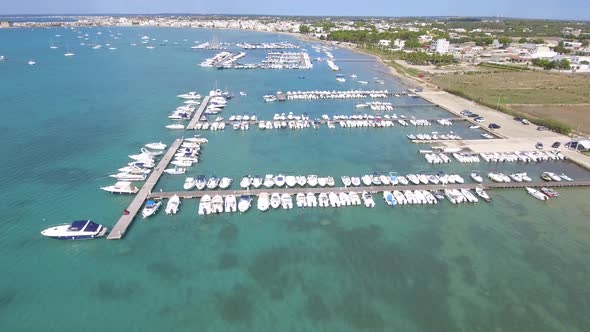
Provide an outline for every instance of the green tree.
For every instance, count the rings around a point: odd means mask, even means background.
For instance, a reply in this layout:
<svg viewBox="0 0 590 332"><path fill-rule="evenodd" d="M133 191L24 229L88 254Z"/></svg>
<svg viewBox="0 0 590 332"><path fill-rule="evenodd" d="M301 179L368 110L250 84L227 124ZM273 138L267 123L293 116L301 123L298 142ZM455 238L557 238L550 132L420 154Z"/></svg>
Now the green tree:
<svg viewBox="0 0 590 332"><path fill-rule="evenodd" d="M300 33L302 34L306 34L310 32L310 27L306 25L300 25L299 30Z"/></svg>
<svg viewBox="0 0 590 332"><path fill-rule="evenodd" d="M512 43L512 38L503 36L498 38L499 43L503 45L510 45L508 44Z"/></svg>
<svg viewBox="0 0 590 332"><path fill-rule="evenodd" d="M569 60L567 59L563 59L560 61L556 61L556 68L563 70L569 70L571 69L571 65Z"/></svg>
<svg viewBox="0 0 590 332"><path fill-rule="evenodd" d="M518 42L522 44L525 43L526 43L528 42L527 38L523 38L525 37L521 38L520 38Z"/></svg>
<svg viewBox="0 0 590 332"><path fill-rule="evenodd" d="M405 44L405 48L408 49L414 49L421 48L422 46L422 44L417 40L419 39L408 39L410 40L406 40Z"/></svg>
<svg viewBox="0 0 590 332"><path fill-rule="evenodd" d="M565 54L567 54L571 52L570 50L565 48L564 46L564 42L562 41L557 45L559 46L554 47L554 51L558 53Z"/></svg>
<svg viewBox="0 0 590 332"><path fill-rule="evenodd" d="M536 38L538 39L533 39L531 42L535 44L543 44L545 43L544 39L540 38Z"/></svg>

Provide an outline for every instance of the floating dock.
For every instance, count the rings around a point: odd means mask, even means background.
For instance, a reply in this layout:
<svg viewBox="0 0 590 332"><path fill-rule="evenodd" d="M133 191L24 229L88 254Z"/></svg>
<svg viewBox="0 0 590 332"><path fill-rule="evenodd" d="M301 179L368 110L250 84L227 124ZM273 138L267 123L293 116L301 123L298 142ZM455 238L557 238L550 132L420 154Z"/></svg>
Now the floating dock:
<svg viewBox="0 0 590 332"><path fill-rule="evenodd" d="M354 192L361 193L365 191L373 193L378 192L400 190L423 190L466 189L474 189L477 187L482 187L486 189L500 189L534 187L585 187L590 186L590 181L570 181L552 182L536 181L532 182L486 183L486 184L471 183L459 184L450 184L444 185L440 184L414 185L379 186L337 187L312 187L280 188L268 188L232 190L215 190L193 191L163 192L156 192L151 194L146 198L157 199L164 199L177 195L181 198L199 198L205 195L213 196L218 195L224 196L231 195L248 195L257 196L262 193L285 193L293 195L300 193L315 193L313 194L336 192Z"/></svg>
<svg viewBox="0 0 590 332"><path fill-rule="evenodd" d="M211 96L205 96L202 101L195 113L193 117L189 123L186 127L187 130L194 130L196 125L200 120L205 110L209 103Z"/></svg>
<svg viewBox="0 0 590 332"><path fill-rule="evenodd" d="M166 168L183 142L183 139L176 139L167 152L150 175L127 209L129 213L122 215L107 237L110 240L122 238L133 221L136 215L142 207L144 202L150 195L152 190L160 178Z"/></svg>

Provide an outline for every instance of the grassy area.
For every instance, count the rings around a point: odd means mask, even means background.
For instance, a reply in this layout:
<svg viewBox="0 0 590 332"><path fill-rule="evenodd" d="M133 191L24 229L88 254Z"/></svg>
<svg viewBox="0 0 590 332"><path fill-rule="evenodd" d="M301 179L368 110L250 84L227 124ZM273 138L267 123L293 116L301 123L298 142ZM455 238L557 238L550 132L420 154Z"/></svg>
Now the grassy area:
<svg viewBox="0 0 590 332"><path fill-rule="evenodd" d="M548 125L560 132L569 132L568 127L585 132L590 132L590 126L585 120L582 126L580 121L590 117L590 107L579 107L574 110L571 109L567 112L561 112L572 105L590 105L590 76L578 75L567 75L528 71L519 72L507 71L505 72L464 75L452 74L435 76L431 80L440 87L450 92L510 114L528 117L536 123Z"/></svg>

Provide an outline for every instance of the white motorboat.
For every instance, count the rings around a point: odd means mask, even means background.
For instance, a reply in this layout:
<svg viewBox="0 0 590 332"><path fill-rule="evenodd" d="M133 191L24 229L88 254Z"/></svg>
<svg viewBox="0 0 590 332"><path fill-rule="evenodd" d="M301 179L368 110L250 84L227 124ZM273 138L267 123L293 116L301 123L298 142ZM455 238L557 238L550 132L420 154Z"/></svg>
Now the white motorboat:
<svg viewBox="0 0 590 332"><path fill-rule="evenodd" d="M361 178L362 181L365 186L371 186L372 184L372 177L369 175L363 175Z"/></svg>
<svg viewBox="0 0 590 332"><path fill-rule="evenodd" d="M263 184L266 188L272 188L275 184L275 177L271 174L266 174L265 177Z"/></svg>
<svg viewBox="0 0 590 332"><path fill-rule="evenodd" d="M306 196L306 203L307 207L315 207L318 205L316 195L312 193L307 193Z"/></svg>
<svg viewBox="0 0 590 332"><path fill-rule="evenodd" d="M307 203L306 196L304 193L298 193L296 196L296 203L297 207L302 208L303 208L307 207Z"/></svg>
<svg viewBox="0 0 590 332"><path fill-rule="evenodd" d="M307 184L312 187L314 187L318 185L318 176L316 175L308 175L306 179Z"/></svg>
<svg viewBox="0 0 590 332"><path fill-rule="evenodd" d="M408 185L409 183L406 177L404 176L398 176L397 178L398 182L402 185Z"/></svg>
<svg viewBox="0 0 590 332"><path fill-rule="evenodd" d="M114 185L103 187L99 189L112 193L121 194L134 194L136 193L140 190L130 182L126 181L119 181L114 184Z"/></svg>
<svg viewBox="0 0 590 332"><path fill-rule="evenodd" d="M211 204L211 198L209 195L205 195L200 199L198 213L200 215L207 215L212 213Z"/></svg>
<svg viewBox="0 0 590 332"><path fill-rule="evenodd" d="M179 167L176 167L172 168L166 169L162 172L172 175L181 175L186 173L186 168Z"/></svg>
<svg viewBox="0 0 590 332"><path fill-rule="evenodd" d="M257 175L251 179L251 185L255 188L259 188L263 183L263 181L261 177Z"/></svg>
<svg viewBox="0 0 590 332"><path fill-rule="evenodd" d="M371 194L365 191L362 194L362 198L364 202L365 207L369 208L373 208L375 207L375 203L373 198Z"/></svg>
<svg viewBox="0 0 590 332"><path fill-rule="evenodd" d="M545 201L549 199L550 198L540 191L533 188L527 187L526 188L527 193L536 198L540 200Z"/></svg>
<svg viewBox="0 0 590 332"><path fill-rule="evenodd" d="M281 204L281 197L279 193L272 193L270 200L270 206L274 209L278 208Z"/></svg>
<svg viewBox="0 0 590 332"><path fill-rule="evenodd" d="M292 197L291 195L287 193L283 193L281 196L281 205L283 209L292 209L293 207Z"/></svg>
<svg viewBox="0 0 590 332"><path fill-rule="evenodd" d="M303 187L304 186L307 184L307 181L305 176L296 176L295 178L298 185Z"/></svg>
<svg viewBox="0 0 590 332"><path fill-rule="evenodd" d="M162 150L166 149L167 145L161 142L157 142L155 143L151 143L145 144L146 147L151 149L158 150Z"/></svg>
<svg viewBox="0 0 590 332"><path fill-rule="evenodd" d="M328 176L327 178L326 176L326 182L327 186L331 187L335 186L335 181L333 177L332 176Z"/></svg>
<svg viewBox="0 0 590 332"><path fill-rule="evenodd" d="M251 178L248 174L247 176L244 176L240 182L240 187L244 189L248 188L251 184Z"/></svg>
<svg viewBox="0 0 590 332"><path fill-rule="evenodd" d="M352 182L349 176L342 176L341 179L344 186L347 187L351 186Z"/></svg>
<svg viewBox="0 0 590 332"><path fill-rule="evenodd" d="M190 190L194 188L196 184L196 182L194 178L192 177L187 177L183 186L184 190Z"/></svg>
<svg viewBox="0 0 590 332"><path fill-rule="evenodd" d="M480 197L486 201L491 201L491 198L484 189L480 187L476 187L475 190L476 194Z"/></svg>
<svg viewBox="0 0 590 332"><path fill-rule="evenodd" d="M247 211L251 206L252 202L252 198L248 195L241 195L238 204L238 208L239 212L243 213Z"/></svg>
<svg viewBox="0 0 590 332"><path fill-rule="evenodd" d="M482 183L483 182L483 178L476 172L472 172L470 175L473 180L474 181L478 183Z"/></svg>
<svg viewBox="0 0 590 332"><path fill-rule="evenodd" d="M278 174L274 179L275 184L279 187L283 187L285 184L286 183L285 176L281 174Z"/></svg>
<svg viewBox="0 0 590 332"><path fill-rule="evenodd" d="M358 177L351 177L350 180L352 185L355 186L360 186L361 182L361 179Z"/></svg>
<svg viewBox="0 0 590 332"><path fill-rule="evenodd" d="M143 168L135 166L128 166L117 169L120 172L134 174L143 174L147 175L151 173L151 170L146 168Z"/></svg>
<svg viewBox="0 0 590 332"><path fill-rule="evenodd" d="M149 200L148 200L145 205L142 211L142 216L144 219L155 214L158 210L160 207L162 203L161 201Z"/></svg>
<svg viewBox="0 0 590 332"><path fill-rule="evenodd" d="M26 63L31 66L36 65L36 62L34 60L30 60Z"/></svg>
<svg viewBox="0 0 590 332"><path fill-rule="evenodd" d="M176 96L182 99L201 99L201 95L193 91L187 93L178 95Z"/></svg>
<svg viewBox="0 0 590 332"><path fill-rule="evenodd" d="M222 189L226 189L229 188L232 182L232 179L227 177L222 177L219 183L219 187ZM234 198L235 200L235 197Z"/></svg>
<svg viewBox="0 0 590 332"><path fill-rule="evenodd" d="M183 159L185 160L175 160L171 162L172 165L180 167L188 167L192 166L193 162L194 161Z"/></svg>
<svg viewBox="0 0 590 332"><path fill-rule="evenodd" d="M563 180L571 182L571 181L575 181L572 178L563 173L559 175Z"/></svg>
<svg viewBox="0 0 590 332"><path fill-rule="evenodd" d="M128 163L128 166L132 167L147 168L153 168L155 167L155 163L152 161L135 161L137 162L132 162Z"/></svg>
<svg viewBox="0 0 590 332"><path fill-rule="evenodd" d="M182 130L186 127L184 125L180 124L170 124L172 125L168 125L164 126L168 129L173 130Z"/></svg>
<svg viewBox="0 0 590 332"><path fill-rule="evenodd" d="M318 177L317 182L320 187L325 187L327 184L327 178L323 177Z"/></svg>
<svg viewBox="0 0 590 332"><path fill-rule="evenodd" d="M211 176L207 182L206 187L209 189L213 189L217 188L220 182L220 179L214 176Z"/></svg>
<svg viewBox="0 0 590 332"><path fill-rule="evenodd" d="M223 199L221 195L215 195L211 200L211 207L212 213L219 214L217 213L222 213L224 209Z"/></svg>
<svg viewBox="0 0 590 332"><path fill-rule="evenodd" d="M123 172L111 175L108 176L115 178L119 181L145 181L147 176L145 175L147 174L135 174Z"/></svg>
<svg viewBox="0 0 590 332"><path fill-rule="evenodd" d="M330 205L328 195L327 193L320 193L319 196L319 207L327 207Z"/></svg>
<svg viewBox="0 0 590 332"><path fill-rule="evenodd" d="M145 153L141 152L143 153L133 155L129 155L129 159L130 158L136 161L141 161L151 163L149 162L153 163L154 161L152 156L146 153Z"/></svg>
<svg viewBox="0 0 590 332"><path fill-rule="evenodd" d="M267 211L270 205L270 197L268 193L262 193L258 195L257 208L261 211Z"/></svg>
<svg viewBox="0 0 590 332"><path fill-rule="evenodd" d="M202 190L206 187L207 183L207 179L205 176L201 175L199 175L195 180L195 188L198 190Z"/></svg>
<svg viewBox="0 0 590 332"><path fill-rule="evenodd" d="M294 187L297 183L295 176L289 175L290 176L286 176L285 180L288 187Z"/></svg>
<svg viewBox="0 0 590 332"><path fill-rule="evenodd" d="M105 235L107 231L107 228L90 220L77 220L70 223L53 226L41 231L41 235L51 238L62 240L78 240L99 238Z"/></svg>
<svg viewBox="0 0 590 332"><path fill-rule="evenodd" d="M175 195L169 199L166 207L165 212L168 215L175 215L178 211L180 203L180 199L179 196Z"/></svg>
<svg viewBox="0 0 590 332"><path fill-rule="evenodd" d="M203 144L201 143L207 143L208 141L208 139L202 137L194 136L196 137L185 138L184 141L187 142Z"/></svg>
<svg viewBox="0 0 590 332"><path fill-rule="evenodd" d="M349 195L351 204L355 206L357 206L361 204L361 200L358 194L359 193L354 192L350 192Z"/></svg>
<svg viewBox="0 0 590 332"><path fill-rule="evenodd" d="M224 209L225 207L225 212L229 212L232 213L237 211L237 204L236 197L233 195L227 195L225 198L225 202Z"/></svg>

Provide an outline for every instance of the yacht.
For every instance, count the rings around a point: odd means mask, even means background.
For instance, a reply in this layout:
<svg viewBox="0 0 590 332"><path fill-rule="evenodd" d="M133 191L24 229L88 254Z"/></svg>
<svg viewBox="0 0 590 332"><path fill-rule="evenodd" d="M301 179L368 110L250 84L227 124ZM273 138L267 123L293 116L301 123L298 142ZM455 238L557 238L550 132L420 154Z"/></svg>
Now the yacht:
<svg viewBox="0 0 590 332"><path fill-rule="evenodd" d="M166 207L165 212L168 215L175 215L178 211L179 206L180 204L180 200L179 196L175 195L169 199Z"/></svg>
<svg viewBox="0 0 590 332"><path fill-rule="evenodd" d="M328 176L327 178L326 176L326 182L329 187L331 187L335 186L335 181L333 177L332 176Z"/></svg>
<svg viewBox="0 0 590 332"><path fill-rule="evenodd" d="M284 176L282 174L278 174L274 179L275 184L279 187L283 187L284 186L286 181Z"/></svg>
<svg viewBox="0 0 590 332"><path fill-rule="evenodd" d="M363 175L361 178L362 181L365 186L371 186L372 184L372 177L369 175Z"/></svg>
<svg viewBox="0 0 590 332"><path fill-rule="evenodd" d="M307 207L307 203L306 196L304 193L298 193L296 196L296 203L297 207L302 208L303 208Z"/></svg>
<svg viewBox="0 0 590 332"><path fill-rule="evenodd" d="M540 191L548 197L551 198L560 196L559 195L559 193L551 188L543 187L542 187Z"/></svg>
<svg viewBox="0 0 590 332"><path fill-rule="evenodd" d="M151 143L145 144L146 147L155 150L162 150L166 149L167 145L161 142L156 142L158 143Z"/></svg>
<svg viewBox="0 0 590 332"><path fill-rule="evenodd" d="M327 184L327 178L323 177L318 177L318 181L317 181L319 186L321 187L325 187Z"/></svg>
<svg viewBox="0 0 590 332"><path fill-rule="evenodd" d="M134 174L143 174L147 175L152 172L151 171L150 169L138 167L136 166L127 166L118 169L119 172Z"/></svg>
<svg viewBox="0 0 590 332"><path fill-rule="evenodd" d="M351 177L350 180L352 185L355 186L360 186L361 182L361 179L358 177Z"/></svg>
<svg viewBox="0 0 590 332"><path fill-rule="evenodd" d="M225 212L229 212L232 213L237 211L237 206L236 197L233 195L227 195L225 198Z"/></svg>
<svg viewBox="0 0 590 332"><path fill-rule="evenodd" d="M207 183L207 179L205 176L201 175L198 175L195 181L195 186L197 190L202 190L206 187Z"/></svg>
<svg viewBox="0 0 590 332"><path fill-rule="evenodd" d="M270 197L268 193L262 193L258 195L257 208L261 211L267 211L269 207L270 203Z"/></svg>
<svg viewBox="0 0 590 332"><path fill-rule="evenodd" d="M41 235L51 238L63 240L77 240L98 238L103 236L107 233L107 228L90 220L77 220L70 223L53 226L41 231Z"/></svg>
<svg viewBox="0 0 590 332"><path fill-rule="evenodd" d="M155 163L152 161L147 160L145 161L137 161L128 163L128 166L132 167L145 168L153 168L155 167Z"/></svg>
<svg viewBox="0 0 590 332"><path fill-rule="evenodd" d="M263 181L261 177L259 175L255 175L251 180L251 184L254 188L258 188L262 185Z"/></svg>
<svg viewBox="0 0 590 332"><path fill-rule="evenodd" d="M572 178L563 173L559 175L563 180L571 182L571 181L575 181Z"/></svg>
<svg viewBox="0 0 590 332"><path fill-rule="evenodd" d="M546 181L554 181L558 182L562 181L562 178L556 174L552 172L543 172L541 176L542 179Z"/></svg>
<svg viewBox="0 0 590 332"><path fill-rule="evenodd" d="M158 210L160 207L162 203L161 201L148 200L145 205L142 211L142 216L144 219L155 214Z"/></svg>
<svg viewBox="0 0 590 332"><path fill-rule="evenodd" d="M247 176L244 176L240 182L240 187L244 189L248 188L250 186L251 182L251 178L248 174Z"/></svg>
<svg viewBox="0 0 590 332"><path fill-rule="evenodd" d="M409 183L406 177L404 176L398 176L397 178L398 182L402 185L408 185Z"/></svg>
<svg viewBox="0 0 590 332"><path fill-rule="evenodd" d="M183 186L184 190L190 190L194 188L196 184L195 179L192 177L187 177Z"/></svg>
<svg viewBox="0 0 590 332"><path fill-rule="evenodd" d="M306 181L309 186L314 187L317 185L318 185L318 176L316 175L308 175L306 179Z"/></svg>
<svg viewBox="0 0 590 332"><path fill-rule="evenodd" d="M36 63L34 60L29 60L27 63L27 64L32 66L37 64Z"/></svg>
<svg viewBox="0 0 590 332"><path fill-rule="evenodd" d="M205 195L200 199L198 213L200 215L207 215L212 213L211 204L211 198L209 195Z"/></svg>
<svg viewBox="0 0 590 332"><path fill-rule="evenodd" d="M239 212L243 213L247 211L251 206L252 202L252 198L248 195L241 195L238 204L238 208Z"/></svg>
<svg viewBox="0 0 590 332"><path fill-rule="evenodd" d="M195 136L196 137L185 138L184 140L185 142L196 143L202 144L203 143L207 143L208 141L208 139L206 138Z"/></svg>
<svg viewBox="0 0 590 332"><path fill-rule="evenodd" d="M219 187L222 189L226 189L229 188L232 182L232 179L227 177L222 177L219 183ZM235 197L234 198L235 200Z"/></svg>
<svg viewBox="0 0 590 332"><path fill-rule="evenodd" d="M114 184L114 185L103 187L99 189L112 193L121 194L134 194L136 193L140 190L130 182L126 181L119 181Z"/></svg>
<svg viewBox="0 0 590 332"><path fill-rule="evenodd" d="M544 194L540 191L533 188L527 187L526 188L527 193L536 198L540 200L545 201L549 199L549 197Z"/></svg>
<svg viewBox="0 0 590 332"><path fill-rule="evenodd" d="M274 209L278 208L281 204L281 197L279 193L272 193L270 200L270 204L273 209Z"/></svg>

